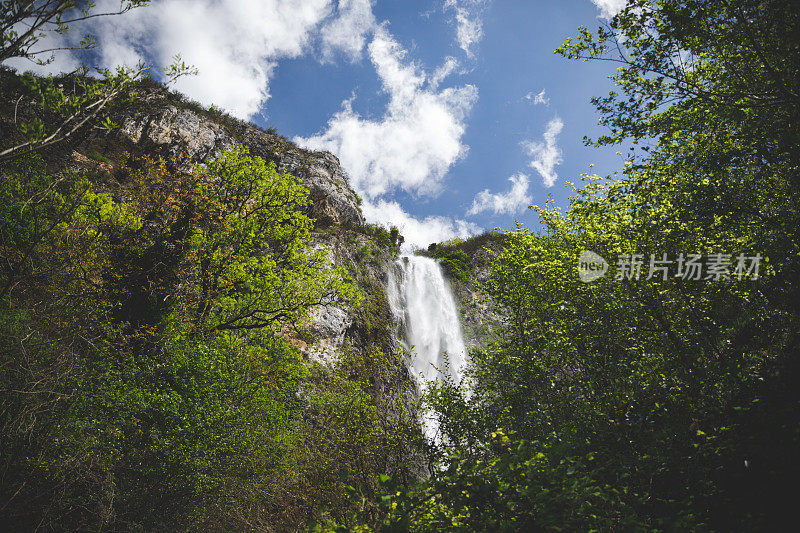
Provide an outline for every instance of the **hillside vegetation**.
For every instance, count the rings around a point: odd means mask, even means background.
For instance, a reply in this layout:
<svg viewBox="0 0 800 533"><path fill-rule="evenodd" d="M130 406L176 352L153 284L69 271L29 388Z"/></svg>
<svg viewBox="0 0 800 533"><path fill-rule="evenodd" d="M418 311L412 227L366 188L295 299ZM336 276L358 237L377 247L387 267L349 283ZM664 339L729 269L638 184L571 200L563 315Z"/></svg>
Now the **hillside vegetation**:
<svg viewBox="0 0 800 533"><path fill-rule="evenodd" d="M313 221L306 214L309 194L293 175L281 173L239 145L206 165L182 171L162 159L132 155L113 178L106 170L53 169L35 153L2 167L0 241L4 267L0 295L0 387L2 391L2 523L11 529L156 529L269 527L281 529L301 527L323 507L336 516L352 507L347 489L373 495L377 474L409 475L409 447L417 437L411 403L402 394L409 380L395 354L381 351L387 344L389 310L362 273L332 263L325 251L313 248ZM332 303L367 308L359 346L343 347L333 367L306 362L290 342L300 334L310 309Z"/></svg>
<svg viewBox="0 0 800 533"><path fill-rule="evenodd" d="M792 530L800 466L800 69L800 11L788 0L634 0L595 33L583 28L556 51L570 60L614 62L616 91L593 100L608 133L588 144L630 147L626 164L615 177L584 175L565 209L548 203L534 207L542 224L433 245L417 252L438 259L457 296L472 349L466 387L444 378L416 397L385 290L386 273L403 242L398 230L367 225L334 155L301 150L281 137L184 100L136 73L107 73L105 78L34 78L3 70L0 153L0 529L12 531L781 531ZM579 258L587 250L608 262L606 275L582 282ZM420 408L437 416L442 438L427 443L419 427ZM87 126L63 136L57 126L79 120Z"/></svg>

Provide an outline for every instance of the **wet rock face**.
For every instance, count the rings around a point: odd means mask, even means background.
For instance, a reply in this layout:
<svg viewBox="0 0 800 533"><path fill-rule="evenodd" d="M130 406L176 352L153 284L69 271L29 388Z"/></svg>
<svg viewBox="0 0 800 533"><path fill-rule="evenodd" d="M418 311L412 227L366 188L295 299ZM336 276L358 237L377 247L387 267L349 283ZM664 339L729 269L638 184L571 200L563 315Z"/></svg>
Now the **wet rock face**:
<svg viewBox="0 0 800 533"><path fill-rule="evenodd" d="M276 164L277 169L297 176L305 187L309 189L313 201L312 216L322 225L360 225L365 221L358 206L358 197L348 184L344 173L337 158L328 152L315 152L304 150L275 135L245 123L223 125L190 109L180 109L172 105L163 106L153 105L151 111L126 112L115 119L121 127L113 133L122 140L134 143L147 152L156 152L168 157L186 156L191 163L200 163L212 160L224 150L236 143L241 143L248 147L251 153Z"/></svg>

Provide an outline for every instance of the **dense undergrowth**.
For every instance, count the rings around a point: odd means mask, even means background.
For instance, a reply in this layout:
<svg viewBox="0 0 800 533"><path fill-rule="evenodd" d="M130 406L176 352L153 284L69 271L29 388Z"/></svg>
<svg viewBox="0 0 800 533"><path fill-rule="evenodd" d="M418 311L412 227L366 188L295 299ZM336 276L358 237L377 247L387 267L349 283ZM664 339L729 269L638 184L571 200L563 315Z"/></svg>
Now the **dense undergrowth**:
<svg viewBox="0 0 800 533"><path fill-rule="evenodd" d="M476 254L487 245L497 253L484 289L504 311L492 345L471 353L469 393L444 379L423 398L439 419L443 440L423 443L402 357L392 349L392 317L384 291L372 273L403 244L399 232L374 226L317 229L351 247L352 269L333 264L313 243L308 192L295 179L237 147L208 165L191 169L151 157L127 157L121 171L69 169L33 153L4 162L0 170L0 525L6 530L550 531L776 531L793 529L796 480L800 477L800 162L800 14L791 2L743 0L728 2L635 0L595 34L584 29L557 51L571 59L615 61L617 92L593 100L609 132L597 145L630 144L634 150L618 177L585 176L566 209L539 205L540 232L524 228L433 246L422 253L438 259L451 278L470 283ZM334 365L304 361L293 345L311 308L333 302L351 306L358 318ZM578 278L578 257L588 250L610 263L606 275L587 283ZM692 255L701 256L702 275L686 275Z"/></svg>
<svg viewBox="0 0 800 533"><path fill-rule="evenodd" d="M408 479L413 441L420 435L414 424L414 403L403 395L409 384L402 363L385 352L389 308L374 292L366 294L347 272L310 247L312 222L305 214L309 193L293 178L236 147L207 166L189 172L177 170L166 161L132 156L110 186L104 172L50 171L39 156L24 157L2 168L0 246L4 261L0 305L1 468L0 523L9 529L117 530L301 528L324 508L333 517L356 511L369 518L370 505L355 506L347 488L374 501L377 475L388 473ZM362 344L345 347L335 368L308 364L287 341L287 333L301 325L311 307L333 301L364 307Z"/></svg>
<svg viewBox="0 0 800 533"><path fill-rule="evenodd" d="M521 226L506 234L485 288L501 306L507 321L493 346L472 352L470 394L445 380L428 392L427 401L437 414L444 439L431 480L412 486L386 482L383 531L776 531L794 528L793 499L800 466L800 395L795 385L800 373L800 133L796 118L800 112L798 31L800 14L790 2L641 1L634 1L595 34L584 29L557 51L571 59L616 61L617 92L593 100L609 133L596 140L597 145L629 144L633 151L619 177L586 176L565 210L550 203L537 207L542 229L535 232ZM469 242L432 246L428 251L456 279L470 270ZM578 278L579 256L588 250L608 261L606 274L586 283ZM701 264L702 273L691 273L690 263Z"/></svg>

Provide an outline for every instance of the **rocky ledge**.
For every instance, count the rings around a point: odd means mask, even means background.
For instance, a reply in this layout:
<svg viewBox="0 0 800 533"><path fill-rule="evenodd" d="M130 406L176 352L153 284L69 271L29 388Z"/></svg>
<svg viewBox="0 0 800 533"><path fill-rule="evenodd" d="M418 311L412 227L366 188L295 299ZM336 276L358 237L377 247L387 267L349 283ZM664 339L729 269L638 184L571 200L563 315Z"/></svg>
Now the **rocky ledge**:
<svg viewBox="0 0 800 533"><path fill-rule="evenodd" d="M361 225L364 221L359 205L359 198L351 188L337 158L329 152L315 152L301 149L280 136L225 116L220 120L205 113L171 103L158 91L143 96L144 105L121 113L114 118L120 127L109 134L124 142L132 142L145 152L168 156L182 155L194 163L200 163L213 159L223 150L238 142L247 146L252 154L274 163L279 171L292 173L310 190L313 202L312 216L322 225Z"/></svg>

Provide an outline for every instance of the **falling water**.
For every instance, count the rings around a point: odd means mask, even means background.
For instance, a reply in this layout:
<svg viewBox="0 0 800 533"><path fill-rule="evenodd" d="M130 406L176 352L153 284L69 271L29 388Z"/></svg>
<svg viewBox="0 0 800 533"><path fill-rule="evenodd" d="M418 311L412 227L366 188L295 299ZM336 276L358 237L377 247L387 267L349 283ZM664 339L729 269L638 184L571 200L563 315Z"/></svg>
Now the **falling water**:
<svg viewBox="0 0 800 533"><path fill-rule="evenodd" d="M419 256L404 256L398 260L395 269L390 270L388 288L388 294L391 308L403 328L405 346L412 354L411 369L420 388L441 378L443 374L450 376L456 384L462 383L466 354L457 308L451 291L436 260ZM439 429L434 420L423 420L425 432L429 438L433 438Z"/></svg>

